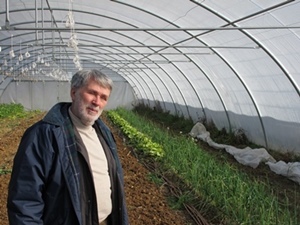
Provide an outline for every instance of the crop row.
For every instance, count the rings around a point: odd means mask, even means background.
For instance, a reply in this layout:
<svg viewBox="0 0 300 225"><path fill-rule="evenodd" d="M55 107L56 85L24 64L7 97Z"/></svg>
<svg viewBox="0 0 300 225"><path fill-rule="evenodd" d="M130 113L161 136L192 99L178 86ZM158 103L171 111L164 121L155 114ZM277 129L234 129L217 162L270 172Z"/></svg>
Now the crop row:
<svg viewBox="0 0 300 225"><path fill-rule="evenodd" d="M175 135L167 130L163 130L154 124L131 111L120 108L118 109L109 111L108 114L113 122L117 124L136 146L137 149L141 148L144 152L144 147L147 146L147 152L156 157L159 156L159 160L167 167L183 179L187 185L193 188L195 192L202 196L203 200L212 206L217 208L223 215L222 222L227 221L227 224L252 225L256 224L265 225L285 224L294 225L299 224L297 220L297 209L292 207L293 204L289 202L287 198L282 199L272 193L267 184L258 181L252 180L245 174L234 168L228 163L221 164L198 146L193 139L185 136L181 134Z"/></svg>

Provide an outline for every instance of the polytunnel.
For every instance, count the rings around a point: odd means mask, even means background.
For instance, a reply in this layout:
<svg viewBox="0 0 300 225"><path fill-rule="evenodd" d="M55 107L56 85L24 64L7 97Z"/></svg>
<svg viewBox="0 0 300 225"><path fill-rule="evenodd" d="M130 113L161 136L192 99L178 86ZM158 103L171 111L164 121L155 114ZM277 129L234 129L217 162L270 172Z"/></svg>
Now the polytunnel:
<svg viewBox="0 0 300 225"><path fill-rule="evenodd" d="M5 0L0 4L0 66L0 103L20 102L28 109L49 109L55 102L69 100L69 79L77 70L93 68L100 69L114 80L115 86L108 108L122 106L130 108L137 104L144 104L152 108L160 108L167 112L193 119L211 121L220 129L224 128L229 131L243 130L251 141L266 148L291 153L300 153L300 68L299 64L300 56L300 2L293 0L228 0L224 1L212 0L157 0L153 1L137 0L103 0L99 1L85 0L37 0L33 1Z"/></svg>

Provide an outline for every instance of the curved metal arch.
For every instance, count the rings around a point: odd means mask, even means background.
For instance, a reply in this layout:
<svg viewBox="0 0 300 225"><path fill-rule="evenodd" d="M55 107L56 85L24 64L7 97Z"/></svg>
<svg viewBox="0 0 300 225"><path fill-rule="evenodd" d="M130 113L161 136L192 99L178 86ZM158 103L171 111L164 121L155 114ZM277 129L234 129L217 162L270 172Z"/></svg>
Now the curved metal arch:
<svg viewBox="0 0 300 225"><path fill-rule="evenodd" d="M51 52L43 51L43 53L41 54L46 60L50 58L53 62L57 63L58 67L60 64L60 67L64 68L64 66L56 60L73 60L69 58L62 59L60 58L56 58L48 57L50 54L50 56L52 55L53 57L53 53ZM23 60L26 60L26 63L22 63L25 61L22 61L16 69L18 70L22 67L28 65L29 65L34 62L35 62L36 57L35 56L31 57ZM90 56L86 56L81 60L95 62L93 61L98 58L93 57L94 55L94 54ZM37 47L33 48L32 46L30 47L34 49L31 49L30 51L31 55L36 54L34 55L39 55L34 52L38 52L39 53L41 49L35 48ZM93 51L91 48L90 51ZM9 60L8 63L10 62ZM95 53L95 50L94 51Z"/></svg>
<svg viewBox="0 0 300 225"><path fill-rule="evenodd" d="M243 30L239 30L246 36L259 46L274 62L280 69L290 82L299 96L300 98L300 91L297 87L297 86L293 80L289 75L288 73L275 57L262 45L261 45L259 41L258 41L250 34ZM260 12L252 14L247 16L231 22L225 18L218 14L215 14L218 16L222 19L228 23L226 26L231 25L237 26L235 24L242 21L247 19L277 8L293 2L296 0L288 0L284 2L283 2L268 8L260 11ZM206 7L199 3L201 6L213 13L215 13L215 12ZM192 1L194 2L194 0L189 0Z"/></svg>
<svg viewBox="0 0 300 225"><path fill-rule="evenodd" d="M132 78L129 77L129 75L127 75L126 78L123 76L125 80L126 79L132 80L130 81L134 84L135 84L136 88L137 86L136 84L138 83L141 88L143 86L138 79L137 80L135 76L131 76L134 78L135 78L135 82L134 82ZM142 88L143 91L145 96L147 96L147 94L145 90L145 89ZM149 90L150 90L150 88L144 80L142 79L144 83L145 83ZM149 98L147 99L149 104L150 104L149 99ZM141 93L140 89L138 87L139 92ZM152 96L154 96L152 92L151 91ZM129 73L132 74L132 73L133 72ZM140 96L142 96L141 94Z"/></svg>
<svg viewBox="0 0 300 225"><path fill-rule="evenodd" d="M174 100L169 90L162 80L161 80L160 76L156 75L157 77L165 87L166 90L168 91L169 95L171 98L172 99L175 110L176 111L177 111L176 104L175 106ZM183 99L185 103L187 102L186 101L182 93L174 80L165 72L170 79L177 88ZM154 35L148 32L147 33L164 42L166 41L162 40ZM120 34L119 32L113 32L116 33L119 35L126 36L124 37L128 38L128 36L123 34L124 33ZM162 101L163 99L162 95L159 89L157 88L157 90L159 91ZM130 38L131 39L141 44L141 42L137 40ZM187 113L188 112L189 114L189 111L187 105L186 103ZM156 65L161 69L162 69L157 63ZM157 87L156 85L154 81L153 84ZM156 74L153 70L151 71L155 74ZM144 45L142 46L146 47L148 46ZM155 51L148 47L150 49L155 52ZM153 81L150 77L148 78ZM137 50L131 49L135 51ZM154 96L153 94L152 92L152 96ZM149 90L151 91L150 87ZM141 78L143 77L141 76L140 76ZM133 63L128 63L131 64ZM138 61L137 59L136 61ZM164 104L165 106L165 103Z"/></svg>
<svg viewBox="0 0 300 225"><path fill-rule="evenodd" d="M228 122L229 120L230 121L227 110L226 109L224 102L222 99L221 95L220 95L212 81L210 80L208 76L203 72L199 66L195 63L198 68L200 69L210 82L214 88L222 103L225 110L226 115L227 113ZM218 53L214 51L222 60L227 65L233 70L231 71L234 71L232 67L226 62L227 61L222 58L224 57L221 57ZM196 36L192 36L192 37L177 43L175 45L186 41L191 39L196 38L194 37ZM239 77L236 72L233 73L236 74L236 75L240 80L242 84L243 82ZM207 46L203 41L199 40L197 41L199 41L203 44ZM248 88L244 85L245 88L248 93ZM220 15L216 14L216 15L220 17ZM213 10L212 12L215 14L215 13ZM198 36L195 37L200 36L201 35L196 35ZM231 123L229 122L230 127L231 125L230 126ZM223 20L225 20L224 17ZM200 34L203 35L203 34L204 33ZM207 31L210 32L212 31ZM267 146L267 141L266 144ZM206 31L205 33L207 33ZM213 50L212 48L211 50ZM264 128L263 129L264 131ZM264 133L265 135L265 132Z"/></svg>
<svg viewBox="0 0 300 225"><path fill-rule="evenodd" d="M110 0L124 5L125 5L129 7L134 8L140 11L144 12L168 23L174 25L172 26L178 27L177 25L157 15L145 10L135 6L128 4L124 2L120 2L116 0ZM194 92L195 96L196 95L204 113L205 118L206 116L200 96L199 96L194 87L188 78L171 62L177 69L181 74L187 81L192 88ZM186 100L183 94L178 86L174 80L164 71L165 73L177 88L181 96L184 101L189 116L191 116L187 104ZM162 41L166 43L165 41L160 39L161 38L155 37ZM182 53L185 57L190 58L186 56L186 55ZM166 48L162 48L164 49L158 50L161 51L165 49ZM154 52L158 52L159 51L154 51ZM147 57L152 54L149 54ZM176 106L175 109L177 112ZM174 100L173 103L174 105ZM177 50L178 52L178 49Z"/></svg>
<svg viewBox="0 0 300 225"><path fill-rule="evenodd" d="M176 83L171 77L167 74L174 84L176 86L184 101L186 103L186 100L185 99L182 93L178 87ZM64 10L66 11L70 9L65 9L61 8L57 9L58 8L51 8L51 14L53 17L52 11L55 10L60 10L60 11ZM91 14L91 13L86 11L76 10L73 9L72 11L77 12L86 13ZM94 13L93 13L94 15L101 16L115 20L117 19L113 18L98 14ZM148 34L153 36L159 39L159 38L152 34L148 32L147 32ZM173 96L170 93L170 92L166 86L165 87L168 91L170 96ZM124 21L117 20L120 21L118 22L124 23ZM127 23L129 25L133 27L135 27L131 24ZM32 10L36 10L35 8L31 8L31 11ZM186 106L187 108L188 114L189 112L187 105L187 103ZM156 16L157 15L151 14L152 16ZM17 10L12 10L12 12L14 12ZM173 99L173 103L175 107L174 101ZM26 9L27 11L30 10L30 9ZM89 25L90 26L89 24L85 24L85 25ZM117 33L120 35L118 32L114 32ZM121 34L125 36L127 35ZM135 40L133 41L137 41L137 42L139 41ZM146 45L143 46L147 47ZM140 8L139 10L141 10ZM148 11L147 13L149 13ZM154 74L156 74L155 72ZM158 75L157 77L159 77ZM195 93L196 95L196 92Z"/></svg>
<svg viewBox="0 0 300 225"><path fill-rule="evenodd" d="M148 76L149 78L152 82L156 88L160 95L161 99L164 100L164 99L162 94L160 90L150 76ZM113 40L106 37L102 37L101 35L101 38L104 38L114 42L117 43L122 44ZM146 85L147 86L148 86L147 83L141 75L140 77ZM92 49L88 49L89 51L98 52L100 53L98 54L102 54L100 52ZM149 89L153 97L154 100L155 98L152 92L151 92L151 88L149 86L148 89ZM148 64L145 64L141 63L146 67L148 67ZM111 69L114 70L114 68L106 67ZM124 68L125 70L127 69L131 69L129 68ZM97 63L101 65L103 64L101 63ZM141 83L140 85L138 86L142 87ZM166 103L163 101L163 105L164 104ZM119 51L121 50L117 49L115 49ZM90 57L92 59L96 59L94 58ZM139 83L140 83L138 80L136 81ZM140 74L136 72L138 75ZM99 35L96 36L100 37ZM98 59L97 59L97 60L102 61ZM134 83L136 82L131 81ZM89 42L91 41L89 40L88 40ZM149 68L150 70L152 69L150 68ZM160 77L158 76L157 76L158 78ZM163 81L162 84L164 84ZM147 94L144 95L147 96ZM92 35L94 34L89 34ZM97 43L99 42L94 42ZM153 71L152 72L155 74ZM126 79L125 76L124 78ZM85 32L84 34L86 34ZM106 51L108 51L107 49ZM123 53L125 53L124 51ZM121 74L120 76L122 76Z"/></svg>
<svg viewBox="0 0 300 225"><path fill-rule="evenodd" d="M160 96L163 104L164 104L164 108L166 108L165 102L162 94L160 90L157 86L156 84L151 77L152 76L148 76L144 71L143 73L147 75L147 76L152 82L156 88L159 93ZM142 79L147 86L148 86L146 81L144 80L143 76L140 76L140 74L136 72L132 72L135 73L141 78L139 79ZM136 76L132 76L139 84L140 87L142 87L142 86L139 81L139 80L134 77ZM126 75L126 77L130 79L134 84L136 84L129 76L131 75ZM159 76L156 77L160 79L162 84L164 85L164 84L160 78ZM151 91L154 101L155 99L155 98L152 92ZM155 74L151 68L148 69L150 70ZM148 100L148 104L150 105L149 98ZM169 96L172 98L172 95ZM147 88L151 89L150 87ZM148 94L144 95L147 96L147 95ZM176 111L176 108L175 109Z"/></svg>
<svg viewBox="0 0 300 225"><path fill-rule="evenodd" d="M170 92L167 87L161 79L160 76L157 75L150 67L149 69L152 71L165 87L166 90L168 91L169 95L171 98L173 102L173 104L175 108L175 110L177 110L175 105L174 102L173 98ZM150 76L148 76L151 81L152 81L154 85L157 89L160 94L162 100L164 99L162 94L161 94L160 90ZM172 78L169 75L169 77L176 86L180 93L180 90ZM120 35L122 35L128 38L128 36L123 34L119 34L118 32L114 32L117 33ZM140 41L130 38L131 39L141 44ZM152 63L156 65L157 65L160 69L163 69L158 65L160 64ZM152 89L148 87L151 92L152 96L154 96L151 90ZM157 38L156 36L150 33L149 34ZM141 75L140 78L144 80ZM146 47L148 46L144 45L142 46ZM136 50L135 49L131 49L134 50L136 53ZM148 83L144 81L146 84L148 86L147 84ZM130 64L134 64L132 63L127 63ZM152 49L148 47L150 49L153 51ZM164 104L165 106L165 102L163 102ZM134 59L137 61L139 60ZM144 65L147 66L147 64ZM141 84L140 86L142 87ZM139 74L138 72L137 74ZM155 99L154 97L153 99Z"/></svg>
<svg viewBox="0 0 300 225"><path fill-rule="evenodd" d="M265 132L264 126L262 122L260 114L256 104L255 103L254 99L249 91L249 90L246 85L241 79L238 75L225 59L218 54L218 55L222 61L226 63L236 75L240 81L244 86L249 95L253 102L258 114L261 121L262 128L265 136L266 146L268 146L268 145ZM290 78L291 77L288 77L292 84L295 88L297 92L298 94L299 92L294 84ZM215 14L221 18L221 16L215 12L212 12ZM255 39L251 38L255 43L258 43ZM232 22L228 21L229 24L235 23L236 22ZM270 53L268 53L270 56L271 57L274 59ZM226 21L225 17L224 19L223 17L222 19ZM277 65L282 68L280 64ZM283 70L283 71L285 74L287 73ZM222 99L221 97L219 94L220 99ZM267 52L265 48L264 50ZM248 35L247 35L248 37L250 36ZM260 46L262 47L261 44ZM201 41L200 39L199 41ZM224 100L220 100L222 101ZM218 94L218 91L217 92Z"/></svg>
<svg viewBox="0 0 300 225"><path fill-rule="evenodd" d="M226 107L222 97L214 84L207 74L196 64L198 63L194 63L197 68L203 73L212 86L218 96L223 107L227 118L230 130L231 130L231 126L230 119L228 113L227 107ZM127 4L127 3L116 1L118 0L112 0L114 1L125 5L129 7L135 8L139 10L143 11L152 15L168 23L174 25L172 26L178 27L177 25L171 22L152 13L146 11L135 6ZM202 101L200 97L196 91L194 87L187 77L183 74L181 73L185 78L189 84L190 84L194 91L195 95L196 95L204 113L204 116L207 118L203 105ZM191 36L189 39L193 39L195 37L189 33L190 32L184 31ZM187 40L185 40L172 44L175 45L175 46L185 41ZM182 54L186 57L192 61L190 62L194 62L185 54ZM163 48L158 51L161 51L167 48ZM179 92L181 93L182 97L183 95L179 88ZM180 52L177 48L176 50ZM205 46L207 46L204 42Z"/></svg>
<svg viewBox="0 0 300 225"><path fill-rule="evenodd" d="M160 91L154 81L150 78L150 81L151 79L154 85L154 87L155 85L157 89L160 94L162 100L164 99ZM43 55L47 55L52 53L50 52L46 52L44 51L43 54ZM27 65L28 65L32 63L34 61L32 60L31 62L27 62L26 66ZM36 46L34 50L35 51L40 51L41 49L36 49ZM96 60L94 59L96 58L89 57L85 57L86 59L88 58ZM26 64L21 64L19 68L25 65ZM155 99L153 93L151 93L153 97L153 99ZM66 51L65 51L67 55L68 53L67 49ZM144 81L144 82L147 86L147 82ZM90 49L88 50L92 51L94 50ZM152 90L148 87L150 91ZM84 33L85 35L87 34L85 33ZM94 35L92 34L91 34L89 35ZM96 36L99 37L99 35ZM111 38L110 41L112 41ZM146 63L145 66L147 66ZM142 84L138 85L141 86L141 85ZM147 95L148 94L144 95L147 96ZM29 40L28 42L30 42ZM114 42L116 42L115 40ZM95 43L97 43L96 41ZM44 50L44 47L43 49Z"/></svg>
<svg viewBox="0 0 300 225"><path fill-rule="evenodd" d="M17 12L30 11L28 10L32 11L31 10L36 12L38 10L44 11L45 10L44 8L40 8L36 7L37 8L21 9L14 9L9 11L9 12L13 12L13 13ZM46 0L47 4L48 4L49 10L51 13L51 18L52 20L50 21L52 26L54 23L56 26L57 27L58 27L54 17L51 9L49 5L48 0ZM24 23L17 23L20 24L34 23L36 25L40 22L42 22L43 25L45 21L44 22L44 18L42 15L42 21L37 20ZM11 26L10 21L6 21L6 27L10 27ZM5 12L0 12L0 16L2 14L9 13L4 11ZM60 33L59 29L57 32L60 34ZM37 30L36 32L38 32ZM60 38L61 40L61 37Z"/></svg>
<svg viewBox="0 0 300 225"><path fill-rule="evenodd" d="M156 88L159 93L160 96L162 100L163 100L164 100L163 96L160 90L150 76L148 76L149 78L152 82ZM141 79L142 79L150 91L152 96L153 96L153 99L155 99L154 95L151 90L151 89L148 85L147 83L141 75L140 78ZM123 44L121 43L116 41L108 38L106 37L101 36L101 38L107 39L116 43ZM145 64L141 63L146 67L147 67L155 74L156 74L152 69L148 67L148 64ZM163 82L162 81L159 76L155 75L161 80L161 83L165 86ZM117 48L112 48L117 50L119 51L121 51ZM131 49L134 51L138 53L135 49ZM154 63L153 64L157 65L159 64ZM119 67L118 70L116 71L118 74ZM138 86L142 87L141 83L140 85ZM140 74L136 72L136 74L137 74L139 75ZM163 101L164 106L165 104L165 102ZM124 68L125 70L128 68ZM138 83L140 83L139 81L138 81L137 79ZM132 81L134 84L136 83ZM98 35L97 35L98 37L100 36ZM136 59L134 58L133 58L134 60ZM159 66L157 67L161 68ZM147 96L147 95L148 94L144 95ZM122 52L125 53L127 52ZM125 76L124 78L126 79ZM86 34L85 32L84 34ZM96 41L95 43L97 43ZM106 51L108 51L107 49ZM131 62L130 64L132 64ZM129 67L128 69L130 69Z"/></svg>
<svg viewBox="0 0 300 225"><path fill-rule="evenodd" d="M25 48L31 47L35 47L35 48L39 46L44 50L45 46L42 45L32 44L37 40L33 39L28 39L24 41L23 40L21 45ZM13 35L14 38L19 37L20 37L28 35L35 34L35 32L25 32L27 33L16 34L18 35ZM19 25L31 23L32 22L23 22L21 23L16 24ZM10 37L6 37L8 38L1 39L0 41L4 41L10 39ZM3 48L3 50L6 50L10 48L10 46L5 47L7 48ZM60 40L63 40L62 36L61 38L60 36ZM19 44L15 44L15 46L19 46ZM24 47L24 42L27 45L25 46ZM65 50L66 53L69 53L67 52L69 51ZM66 44L65 48L68 48ZM42 39L45 40L45 39L46 38ZM52 38L51 39L52 41Z"/></svg>
<svg viewBox="0 0 300 225"><path fill-rule="evenodd" d="M45 48L37 48L37 47L30 44L27 44L29 45L23 48L24 51L24 48L29 49L30 49L29 53L31 54L30 58L25 58L25 55L23 60L22 62L21 60L22 64L18 64L20 65L16 68L19 69L25 65L29 65L29 64L34 62L36 58L37 55L41 55L46 56L52 54L49 52L45 51ZM31 41L32 40L28 40L28 41L22 43L30 43ZM13 59L8 59L7 61L8 63ZM29 62L24 63L26 64L22 63L26 60ZM50 57L46 57L47 59ZM17 60L19 59L15 59L13 60ZM16 58L18 58L17 55ZM24 52L23 53L24 55ZM34 53L36 54L33 54Z"/></svg>
<svg viewBox="0 0 300 225"><path fill-rule="evenodd" d="M296 88L296 90L297 90L297 89Z"/></svg>
<svg viewBox="0 0 300 225"><path fill-rule="evenodd" d="M166 108L166 107L163 95L162 94L156 83L155 83L151 77L152 76L148 76L148 74L143 71L144 75L145 73L147 77L151 80L153 84L156 88L160 96L165 108ZM155 98L153 92L152 93L151 89L147 83L144 79L143 76L142 76L137 72L133 72L135 73L140 77L149 89L154 100L155 100ZM148 67L148 69L152 71L161 82L164 86L166 85L162 82L162 81L158 75L156 75L156 73L150 68L149 68L147 64L144 65L147 67ZM141 88L142 86L138 80L136 79L137 81L140 85ZM172 94L171 96L169 92L169 94L172 99ZM135 82L132 83L136 84ZM129 77L129 75L126 76ZM125 70L127 69L126 67ZM167 89L166 86L165 88ZM130 69L129 67L128 69ZM118 70L119 72L119 69ZM146 95L147 97L147 94ZM149 104L150 106L150 103Z"/></svg>
<svg viewBox="0 0 300 225"><path fill-rule="evenodd" d="M116 72L115 70L116 73L120 74L120 76L122 76L125 80L130 79L132 82L137 88L136 81L138 84L139 82L139 86L141 87L143 86L138 79L137 80L134 75L133 78L135 78L136 82L134 82L129 76L130 75L123 76L125 75L121 75L118 71L118 67ZM143 81L146 85L150 91L150 92L153 97L154 100L155 98L152 92L150 87L149 87L147 83L141 75L140 78L142 81L143 79ZM162 95L160 91L153 80L151 79L154 85L160 94L161 98L162 96ZM135 72L134 72L127 71L131 69L129 68L125 68L124 70L131 73L135 73L139 75L139 73ZM147 94L143 88L142 87L143 92L144 90L145 96L147 96ZM140 93L140 95L141 97L142 95L140 91L140 89L138 89ZM113 68L107 67L113 70L116 68ZM99 64L101 64L100 62ZM147 66L146 64L145 66Z"/></svg>
<svg viewBox="0 0 300 225"><path fill-rule="evenodd" d="M162 100L163 100L163 98L161 93L158 88L157 89L159 91ZM173 81L179 91L180 90L176 83ZM43 54L47 55L46 54L52 54L47 52L47 53L45 52ZM157 87L154 81L153 84ZM172 99L172 95L170 94L171 97ZM155 72L152 71L155 74ZM160 79L159 76L157 76ZM162 82L162 84L165 84ZM149 90L152 90L149 88ZM176 110L176 107L175 107L175 110ZM151 78L150 79L153 81ZM84 34L86 34L85 32ZM29 64L30 62L28 63ZM171 93L168 91L168 92ZM27 33L28 34L28 33ZM99 36L99 35L98 35ZM135 41L136 41L136 40ZM44 50L44 49L43 49ZM132 63L131 63L132 64ZM171 79L172 80L172 79ZM146 83L146 82L145 82ZM167 88L166 88L167 89ZM153 95L153 94L152 94ZM183 97L184 98L184 97ZM185 100L185 99L184 99ZM174 101L173 101L174 102ZM188 113L189 113L189 112Z"/></svg>
<svg viewBox="0 0 300 225"><path fill-rule="evenodd" d="M35 41L33 39L29 40L25 41L27 42L23 42L23 45L26 44L27 46L23 48L33 47L36 49L37 49L37 46L39 46L39 45L35 45L33 46L32 42ZM76 33L81 33L85 35L91 35L103 38L103 39L107 39L113 42L121 44L123 43L117 42L115 40L106 38L106 37L101 36L89 33L79 32ZM34 34L34 32L28 32L25 34L19 34L14 37L22 36L30 34ZM65 50L64 52L68 55L70 51L68 51L67 46L67 45L64 46ZM45 47L44 45L40 45L41 46L43 47L38 50L45 50L44 47ZM10 39L10 37L8 37L6 38L1 40L6 40ZM10 47L9 45L6 49L5 47L4 50L9 49ZM114 49L120 51L118 48L114 47ZM98 44L100 44L97 42L93 42ZM89 39L88 42L91 42ZM132 57L132 59L136 59L134 58ZM135 51L134 49L131 50ZM49 38L48 38L48 39L52 40ZM60 44L62 43L57 43ZM137 50L136 52L138 53ZM24 24L23 22L22 24ZM82 38L81 40L83 40ZM135 39L134 41L136 41ZM124 51L123 53L125 53ZM50 54L49 52L48 54Z"/></svg>
<svg viewBox="0 0 300 225"><path fill-rule="evenodd" d="M133 83L134 85L137 84L133 82L130 77L127 77L127 80L123 75L124 79L126 79L129 84L128 80L132 81L130 82ZM139 88L136 88L136 89L140 94L140 96L142 96L141 92ZM133 86L132 85L133 90L135 90ZM126 76L127 76L127 75L126 74ZM135 87L136 87L136 86L135 85Z"/></svg>
<svg viewBox="0 0 300 225"><path fill-rule="evenodd" d="M126 37L127 38L129 38L136 42L137 42L141 44L143 44L139 42L139 41L132 38L123 34L121 34L117 32L114 32L118 34L118 35L122 35ZM170 92L163 82L162 83L168 91L169 92L169 96L173 96L170 93ZM159 91L162 101L163 99L162 95L159 89L156 89ZM87 24L79 23L81 24L90 26L91 25ZM157 87L155 83L153 81L153 84ZM149 89L152 93L151 88L149 88ZM100 35L97 35L97 37L100 37ZM148 46L144 45L142 46L146 47ZM155 75L156 74L156 73L152 71ZM87 35L87 33L85 33L83 34ZM88 33L89 35L93 35L89 33ZM134 51L137 51L133 49L131 49ZM154 96L153 93L152 94L151 92L152 96ZM116 42L114 39L113 42ZM159 76L156 75L159 78L160 80ZM150 35L154 36L151 34L150 34ZM62 36L61 39L63 39ZM148 83L146 82L145 82L146 84ZM103 36L102 38L104 38Z"/></svg>
<svg viewBox="0 0 300 225"><path fill-rule="evenodd" d="M185 99L176 83L166 72L167 76L169 76L170 80L174 83L178 90L185 102L186 103ZM58 9L54 8L51 8L51 14L53 17L52 11L55 10L65 10L61 8ZM91 14L90 12L84 11L74 10L72 11L86 13ZM169 95L169 97L170 95L172 99L173 98L168 89L164 84L163 81L162 83L168 91ZM107 17L105 18L109 18L111 19L116 20L115 18ZM94 14L98 16L102 16L104 15ZM153 36L156 36L152 34L147 32L149 34ZM120 21L119 19L119 22L124 23L124 21ZM14 10L11 12L15 12L17 10ZM161 96L162 96L159 90L158 88L158 90L159 92ZM175 107L174 101L173 99L173 104ZM134 27L132 24L127 24L130 25ZM36 10L35 8L31 10ZM27 11L31 9L26 9ZM64 11L68 10L70 9L64 9L66 10ZM134 40L135 41L139 42L140 41ZM155 75L156 73L152 71ZM157 77L160 79L158 75ZM155 86L156 86L154 82L153 82ZM147 47L146 45L143 46ZM151 91L150 87L149 90ZM125 36L126 35L122 34L123 35ZM50 10L50 5L49 8ZM176 106L175 109L176 111ZM118 33L117 31L116 33ZM158 38L157 36L156 38ZM153 96L153 93L152 94ZM187 109L188 111L188 108Z"/></svg>
<svg viewBox="0 0 300 225"><path fill-rule="evenodd" d="M167 75L177 88L186 105L187 109L188 114L189 113L189 109L188 109L184 95L182 93L174 80L166 73ZM149 14L158 18L163 19L156 15L146 11L139 8L137 8L138 10L143 11ZM93 13L94 15L101 16L107 18L109 18L115 20L117 19L109 17L102 15ZM166 41L162 40L156 36L151 33L147 32L149 35L153 36L162 41L164 42ZM79 12L86 13L88 12L84 11L73 10L75 12ZM172 95L171 96L170 92L166 86L165 87L171 97ZM134 27L136 27L129 23L126 23L126 24L131 26ZM120 21L118 22L124 23L124 21L117 20ZM173 99L173 103L175 107L174 101ZM120 35L118 32L114 32L117 33ZM147 47L145 44L144 47ZM195 94L197 95L196 91ZM170 23L169 20L168 23ZM160 77L158 76L157 76L158 78ZM152 50L151 47L150 49ZM163 81L162 83L164 84ZM175 109L176 111L176 106ZM54 9L53 7L52 9ZM122 35L124 35L123 33ZM138 40L137 42L139 42ZM156 74L155 72L154 74Z"/></svg>
<svg viewBox="0 0 300 225"><path fill-rule="evenodd" d="M258 116L263 131L266 147L268 150L268 142L265 128L261 115L260 111L257 105L255 100L246 84L245 83L229 63L220 55L215 51L212 49L220 58L233 72L239 80L244 87L250 98L254 106ZM191 1L203 8L220 18L224 21L226 21L227 25L223 25L226 26L231 25L235 26L236 23L249 18L265 12L280 6L288 3L292 1L287 1L281 4L263 10L258 13L251 15L248 16L232 22L226 19L226 18L200 3L193 1ZM287 74L280 65L270 53L258 42L251 36L243 30L240 31L249 38L266 52L266 54L270 56L277 65L281 68L283 73L287 75ZM198 37L213 31L208 31L207 32L194 36ZM202 42L201 40L198 41ZM299 90L298 93L299 95Z"/></svg>

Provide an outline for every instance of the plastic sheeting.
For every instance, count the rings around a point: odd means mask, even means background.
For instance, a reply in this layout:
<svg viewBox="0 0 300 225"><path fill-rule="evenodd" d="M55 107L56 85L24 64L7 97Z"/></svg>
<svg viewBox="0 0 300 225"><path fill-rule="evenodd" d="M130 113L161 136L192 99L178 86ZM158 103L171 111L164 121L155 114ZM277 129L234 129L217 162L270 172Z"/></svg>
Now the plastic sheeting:
<svg viewBox="0 0 300 225"><path fill-rule="evenodd" d="M25 109L32 110L37 110L37 109L46 111L50 109L53 105L59 102L71 102L70 93L70 82L56 81L23 81L21 82L15 81L10 83L6 88L4 93L0 97L0 103L21 103ZM106 108L107 110L112 109L119 107L123 107L128 109L132 109L132 104L135 100L135 97L131 87L128 83L121 81L114 81L113 89Z"/></svg>
<svg viewBox="0 0 300 225"><path fill-rule="evenodd" d="M151 107L159 106L162 110L194 120L212 122L220 129L224 128L228 131L243 129L249 140L268 149L300 155L300 63L300 1L288 0L240 0L228 1L214 0L204 1L158 0L154 1L140 0L83 0L65 1L57 0L37 1L9 0L0 5L0 63L1 73L16 78L23 66L30 67L40 55L51 67L57 66L72 74L78 69L73 60L76 53L83 68L97 68L104 69L106 74L110 75L114 74L126 80L134 91L135 98L132 104L140 102ZM12 49L16 55L29 51L31 56L18 63L18 58L9 56ZM41 107L45 104L45 99L41 96L30 103L26 100L26 104ZM74 26L71 30L67 19L72 15L74 20ZM35 89L50 90L44 95L51 95L51 90L38 84ZM14 98L28 93L26 87L23 93L11 94ZM123 99L114 102L121 103L128 100ZM55 101L55 97L49 97L50 101ZM75 49L70 43L77 44Z"/></svg>

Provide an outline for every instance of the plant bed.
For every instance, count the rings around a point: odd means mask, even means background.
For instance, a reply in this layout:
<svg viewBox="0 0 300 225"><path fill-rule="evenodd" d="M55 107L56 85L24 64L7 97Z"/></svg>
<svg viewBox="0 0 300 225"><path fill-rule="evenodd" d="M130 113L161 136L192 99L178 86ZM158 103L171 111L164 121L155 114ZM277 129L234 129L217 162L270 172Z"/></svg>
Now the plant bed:
<svg viewBox="0 0 300 225"><path fill-rule="evenodd" d="M144 116L140 117L122 109L117 109L117 113L126 120L130 121L129 124L147 136L155 142L163 146L165 157L162 158L163 163L182 179L190 187L199 195L203 197L204 201L218 208L220 212L224 214L224 219L220 221L225 224L298 224L299 218L299 189L297 185L289 181L290 187L286 192L285 186L275 187L268 181L268 177L263 177L266 179L258 179L252 174L253 170L240 169L242 167L235 162L226 154L217 153L211 154L212 150L206 151L198 146L198 151L191 142L187 141L188 137L181 132L176 135L176 131L169 131L168 126L164 123L164 131L157 128L156 124L160 124L164 121L165 115L163 116L162 121L158 121L157 116L154 122L149 121ZM284 178L284 183L288 180Z"/></svg>

